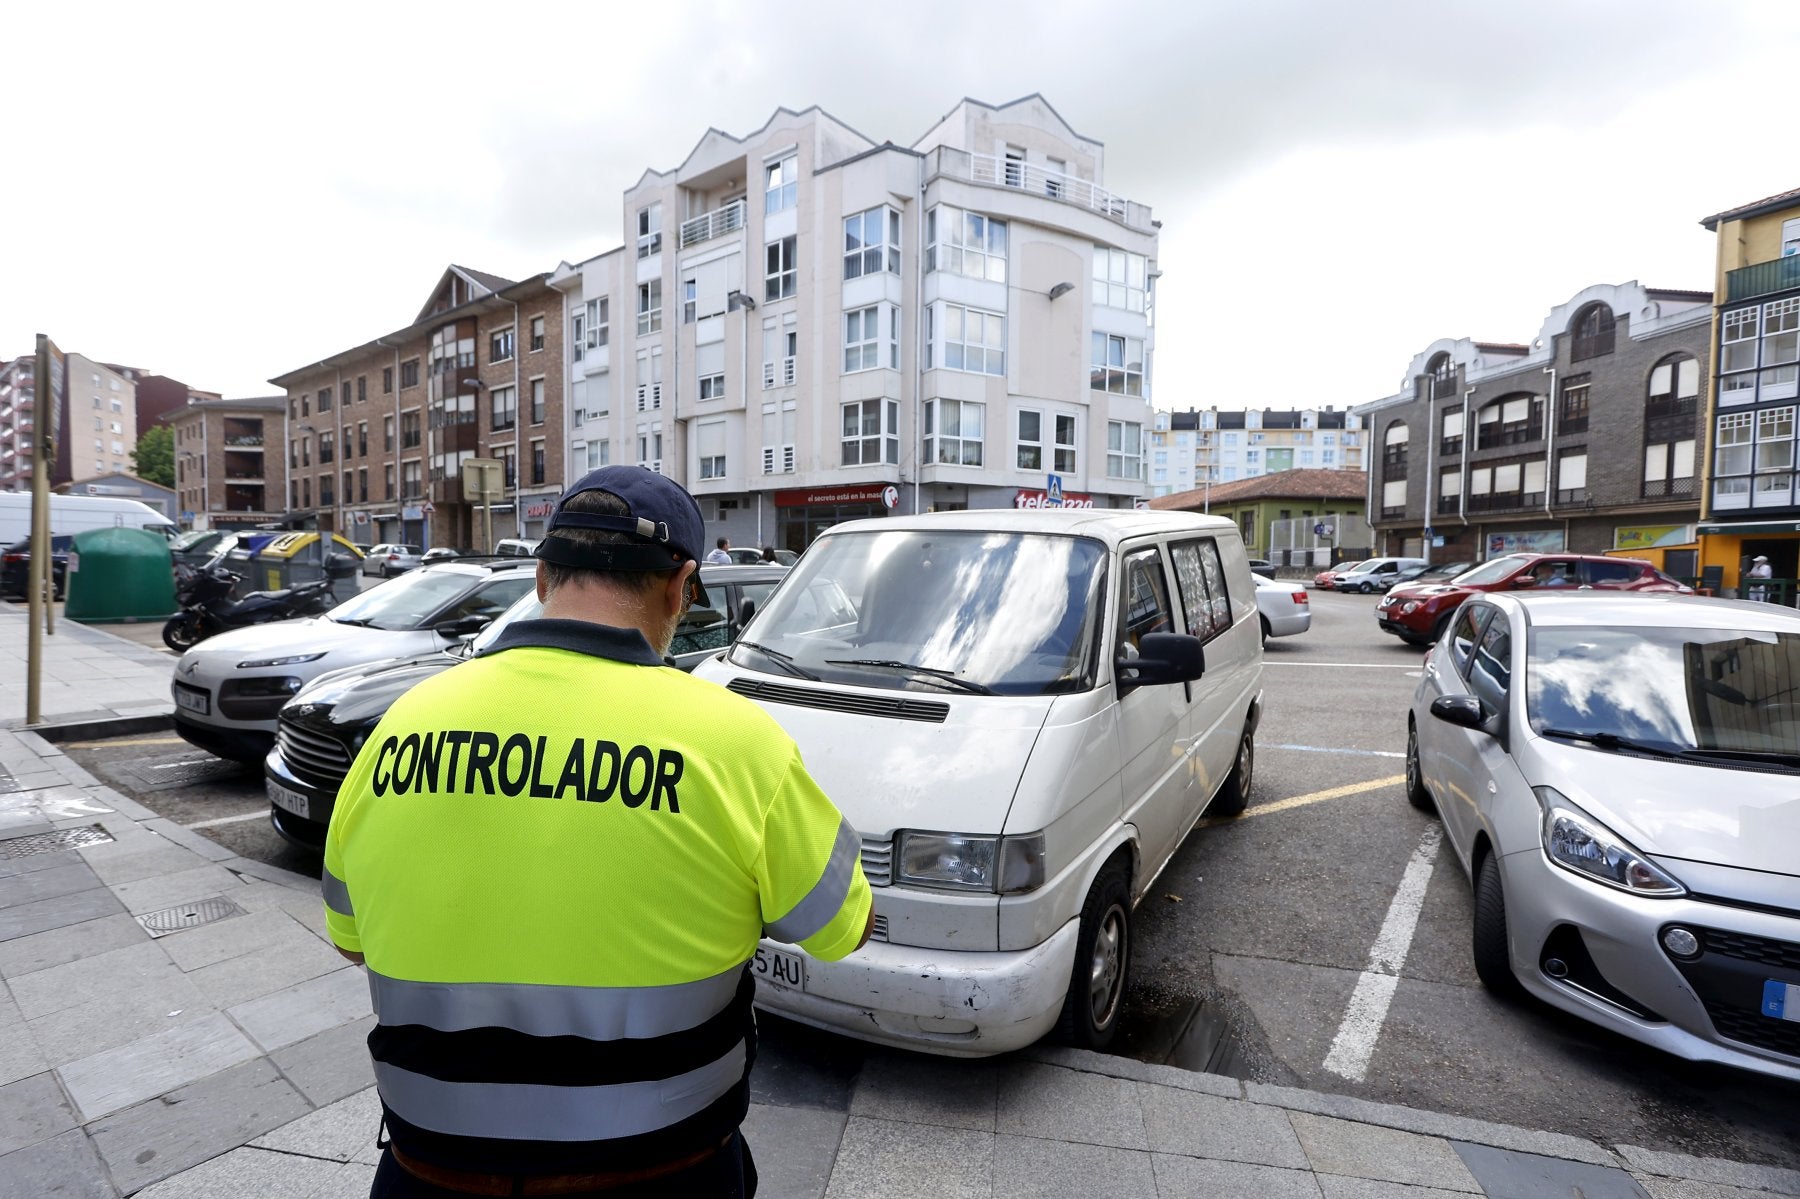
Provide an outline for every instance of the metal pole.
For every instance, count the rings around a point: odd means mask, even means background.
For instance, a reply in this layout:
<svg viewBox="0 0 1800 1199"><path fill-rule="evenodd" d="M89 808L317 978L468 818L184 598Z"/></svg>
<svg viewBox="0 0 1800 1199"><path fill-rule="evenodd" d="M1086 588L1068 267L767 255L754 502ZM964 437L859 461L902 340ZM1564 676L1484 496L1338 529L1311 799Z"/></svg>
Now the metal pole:
<svg viewBox="0 0 1800 1199"><path fill-rule="evenodd" d="M49 410L57 398L50 376L52 354L47 336L40 334L36 337L34 373L34 412L31 558L28 570L27 724L38 724L41 719L41 675L44 626L39 619L47 610L44 581L50 575L49 490L49 454L55 418Z"/></svg>

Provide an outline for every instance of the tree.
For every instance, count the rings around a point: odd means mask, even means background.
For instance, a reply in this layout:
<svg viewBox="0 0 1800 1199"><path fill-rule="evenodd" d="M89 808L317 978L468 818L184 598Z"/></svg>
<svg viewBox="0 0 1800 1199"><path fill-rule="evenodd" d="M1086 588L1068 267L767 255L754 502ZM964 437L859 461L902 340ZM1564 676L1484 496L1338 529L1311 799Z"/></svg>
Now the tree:
<svg viewBox="0 0 1800 1199"><path fill-rule="evenodd" d="M172 431L168 426L156 426L143 433L131 453L133 472L139 477L166 487L173 487L175 482Z"/></svg>

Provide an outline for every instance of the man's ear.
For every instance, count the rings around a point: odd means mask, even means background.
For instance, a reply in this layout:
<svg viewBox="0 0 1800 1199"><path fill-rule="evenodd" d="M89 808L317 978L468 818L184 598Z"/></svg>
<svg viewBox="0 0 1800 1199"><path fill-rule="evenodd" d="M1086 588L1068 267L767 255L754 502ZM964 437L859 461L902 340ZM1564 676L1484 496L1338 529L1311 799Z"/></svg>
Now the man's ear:
<svg viewBox="0 0 1800 1199"><path fill-rule="evenodd" d="M697 571L698 565L694 560L688 560L670 576L670 580L665 589L665 610L672 615L679 615L685 606L690 580Z"/></svg>
<svg viewBox="0 0 1800 1199"><path fill-rule="evenodd" d="M540 603L544 602L547 598L548 592L546 581L546 564L540 560L535 570L535 587L537 596Z"/></svg>

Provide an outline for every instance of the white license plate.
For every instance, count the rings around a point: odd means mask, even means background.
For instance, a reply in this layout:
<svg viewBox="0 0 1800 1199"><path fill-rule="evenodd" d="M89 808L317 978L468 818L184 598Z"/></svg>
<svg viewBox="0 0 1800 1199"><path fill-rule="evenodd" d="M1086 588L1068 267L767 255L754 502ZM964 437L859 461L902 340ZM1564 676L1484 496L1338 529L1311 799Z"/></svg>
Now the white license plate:
<svg viewBox="0 0 1800 1199"><path fill-rule="evenodd" d="M202 716L210 714L210 700L209 693L203 690L178 685L173 696L177 706L185 710Z"/></svg>
<svg viewBox="0 0 1800 1199"><path fill-rule="evenodd" d="M311 819L309 797L268 779L266 783L269 798L274 805L304 819Z"/></svg>
<svg viewBox="0 0 1800 1199"><path fill-rule="evenodd" d="M1800 1022L1800 985L1785 983L1779 980L1765 980L1763 993L1762 1014L1777 1019L1793 1022Z"/></svg>
<svg viewBox="0 0 1800 1199"><path fill-rule="evenodd" d="M804 959L799 955L758 945L751 966L752 972L759 980L773 985L790 989L804 990Z"/></svg>

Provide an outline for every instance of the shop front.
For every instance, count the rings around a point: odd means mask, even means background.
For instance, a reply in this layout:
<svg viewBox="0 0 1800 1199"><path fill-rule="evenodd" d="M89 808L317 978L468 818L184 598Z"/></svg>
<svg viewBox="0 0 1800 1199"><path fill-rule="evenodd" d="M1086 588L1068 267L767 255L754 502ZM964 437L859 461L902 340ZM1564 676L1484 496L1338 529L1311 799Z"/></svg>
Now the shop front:
<svg viewBox="0 0 1800 1199"><path fill-rule="evenodd" d="M1789 606L1796 606L1796 580L1800 578L1800 520L1702 521L1696 528L1703 588L1723 595L1744 598L1749 592L1750 584L1746 577L1758 556L1767 558L1770 569L1769 581L1760 588L1771 599Z"/></svg>
<svg viewBox="0 0 1800 1199"><path fill-rule="evenodd" d="M1699 579L1699 545L1693 524L1673 525L1619 526L1614 529L1614 547L1607 552L1613 556L1629 557L1648 561L1664 572L1685 581L1693 582Z"/></svg>
<svg viewBox="0 0 1800 1199"><path fill-rule="evenodd" d="M900 497L897 485L878 483L778 490L773 494L777 520L774 546L801 554L819 534L836 524L858 519L887 516L898 506Z"/></svg>

